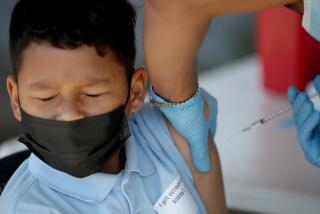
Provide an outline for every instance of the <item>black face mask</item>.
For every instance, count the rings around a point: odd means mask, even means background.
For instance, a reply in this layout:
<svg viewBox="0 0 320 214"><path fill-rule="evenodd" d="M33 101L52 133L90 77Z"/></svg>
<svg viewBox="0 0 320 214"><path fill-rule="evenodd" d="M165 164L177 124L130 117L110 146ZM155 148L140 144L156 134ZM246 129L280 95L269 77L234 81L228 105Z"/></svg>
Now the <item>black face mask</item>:
<svg viewBox="0 0 320 214"><path fill-rule="evenodd" d="M122 148L126 140L130 135L130 131L125 117L124 105L108 113L73 121L58 121L39 118L29 115L21 109L22 117L22 122L26 130L26 134L18 139L23 143L38 157L49 165L56 169L67 173L76 177L84 177L100 171L111 157Z"/></svg>

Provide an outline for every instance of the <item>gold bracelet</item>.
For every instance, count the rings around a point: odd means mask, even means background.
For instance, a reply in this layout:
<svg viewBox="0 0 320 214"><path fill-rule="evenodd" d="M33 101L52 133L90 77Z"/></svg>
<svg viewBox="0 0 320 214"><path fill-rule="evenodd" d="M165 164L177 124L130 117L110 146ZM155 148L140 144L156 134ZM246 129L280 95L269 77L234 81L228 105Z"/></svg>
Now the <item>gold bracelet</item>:
<svg viewBox="0 0 320 214"><path fill-rule="evenodd" d="M158 102L153 99L152 96L149 96L150 105L153 107L159 108L166 107L180 106L183 105L194 98L195 97L199 95L200 93L200 89L199 86L196 92L196 93L186 100L181 102L169 102L167 101L163 103Z"/></svg>

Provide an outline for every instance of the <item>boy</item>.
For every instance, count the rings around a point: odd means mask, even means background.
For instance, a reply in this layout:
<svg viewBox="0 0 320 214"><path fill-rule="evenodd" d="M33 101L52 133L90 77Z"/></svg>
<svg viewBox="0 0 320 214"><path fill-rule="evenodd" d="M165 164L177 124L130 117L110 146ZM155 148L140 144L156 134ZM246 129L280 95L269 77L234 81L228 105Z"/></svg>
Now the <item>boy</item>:
<svg viewBox="0 0 320 214"><path fill-rule="evenodd" d="M216 148L210 138L209 147L212 169L209 173L200 173L193 167L187 142L175 131L158 110L143 105L146 89L147 75L144 69L133 69L135 55L134 36L135 14L131 5L125 0L89 0L85 1L71 0L20 0L13 11L10 29L10 48L14 75L7 78L7 86L15 118L25 126L27 132L20 139L32 152L31 156L19 167L6 186L0 198L1 213L170 213L225 213L225 207L221 171ZM201 95L214 102L213 98L201 91ZM215 117L214 113L207 117Z"/></svg>

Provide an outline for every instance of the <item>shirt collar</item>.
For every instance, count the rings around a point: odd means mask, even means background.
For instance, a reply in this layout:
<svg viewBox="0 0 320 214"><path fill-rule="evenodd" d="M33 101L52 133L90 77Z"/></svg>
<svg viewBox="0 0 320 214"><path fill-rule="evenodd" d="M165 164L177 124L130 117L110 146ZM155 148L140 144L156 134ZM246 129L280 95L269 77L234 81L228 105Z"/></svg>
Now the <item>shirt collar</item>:
<svg viewBox="0 0 320 214"><path fill-rule="evenodd" d="M83 178L78 178L61 171L55 169L48 165L33 154L29 157L28 167L31 172L40 182L57 191L84 201L97 204L101 203L110 192L117 182L121 179L123 171L118 174L96 173ZM144 151L140 144L136 140L134 136L131 136L126 143L126 162L125 173L137 172L141 176L147 176L152 174L155 172L155 168L151 160Z"/></svg>
<svg viewBox="0 0 320 214"><path fill-rule="evenodd" d="M126 156L127 160L126 165L126 169L124 169L130 173L135 172L136 172L141 176L147 176L152 174L155 173L155 167L151 159L148 155L145 148L143 148L140 144L144 140L140 138L139 142L138 140L137 142L135 134L134 132L131 137L128 140L126 147ZM146 143L145 147L148 146Z"/></svg>
<svg viewBox="0 0 320 214"><path fill-rule="evenodd" d="M51 167L45 163L33 154L32 154L29 159L28 165L29 169L33 175L37 178L44 184L53 189L57 191L71 196L87 202L97 204L101 202L109 193L112 189L118 179L121 175L121 173L118 174L96 173L86 177L82 178L78 178L70 175L61 171L55 169Z"/></svg>

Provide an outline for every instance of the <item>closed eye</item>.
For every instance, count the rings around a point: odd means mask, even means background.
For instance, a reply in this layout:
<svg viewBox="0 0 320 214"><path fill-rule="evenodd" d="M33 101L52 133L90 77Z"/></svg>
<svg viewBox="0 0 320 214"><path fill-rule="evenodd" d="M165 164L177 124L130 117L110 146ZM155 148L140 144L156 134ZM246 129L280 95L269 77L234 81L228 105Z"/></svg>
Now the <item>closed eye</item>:
<svg viewBox="0 0 320 214"><path fill-rule="evenodd" d="M98 97L102 94L85 94L86 96L96 98L94 97Z"/></svg>
<svg viewBox="0 0 320 214"><path fill-rule="evenodd" d="M89 94L85 93L84 95L88 97L95 98L99 97L103 95L107 94L107 91L106 93L94 94Z"/></svg>
<svg viewBox="0 0 320 214"><path fill-rule="evenodd" d="M57 95L46 98L38 98L36 99L40 100L44 102L49 101L55 98L56 96Z"/></svg>

